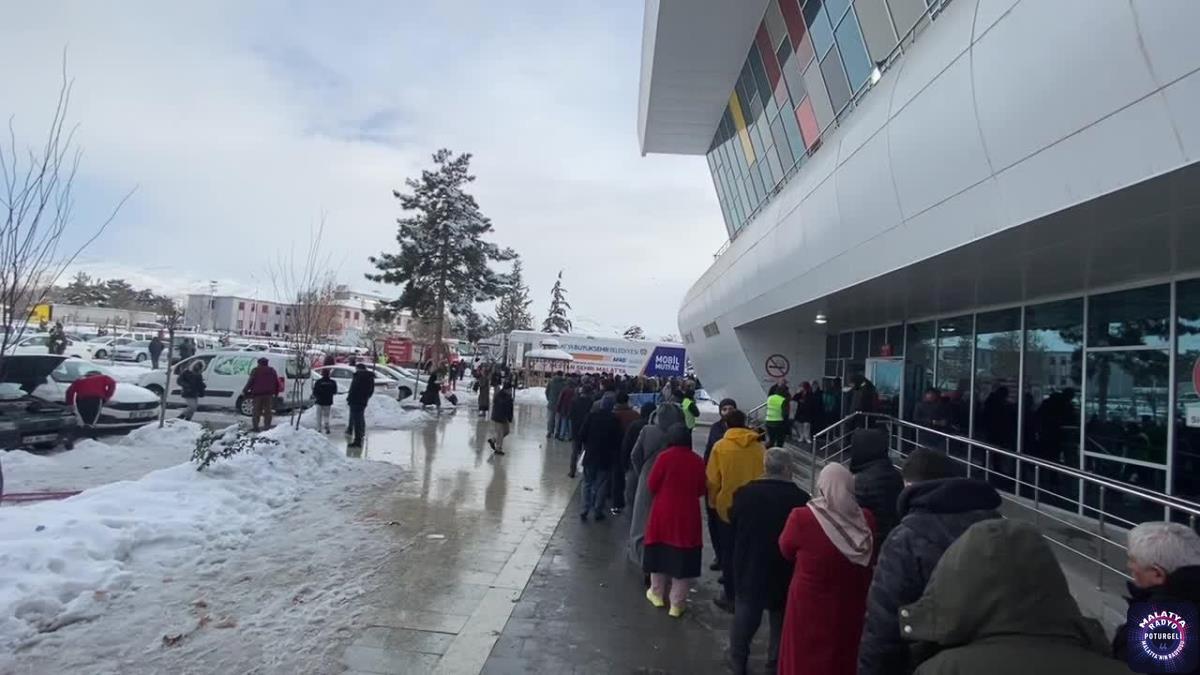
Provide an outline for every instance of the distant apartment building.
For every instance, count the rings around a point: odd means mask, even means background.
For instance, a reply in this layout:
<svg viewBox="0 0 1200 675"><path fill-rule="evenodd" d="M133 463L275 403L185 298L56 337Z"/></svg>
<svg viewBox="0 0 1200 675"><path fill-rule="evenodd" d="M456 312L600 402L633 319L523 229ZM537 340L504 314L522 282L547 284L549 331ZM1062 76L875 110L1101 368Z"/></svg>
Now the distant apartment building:
<svg viewBox="0 0 1200 675"><path fill-rule="evenodd" d="M186 322L202 330L256 336L277 336L292 332L294 304L230 295L189 294L187 303ZM334 331L344 338L355 338L368 328L368 312L375 310L387 299L380 295L354 291L345 286L337 286L331 310L334 314ZM411 315L404 312L392 323L390 332L405 334L410 329Z"/></svg>

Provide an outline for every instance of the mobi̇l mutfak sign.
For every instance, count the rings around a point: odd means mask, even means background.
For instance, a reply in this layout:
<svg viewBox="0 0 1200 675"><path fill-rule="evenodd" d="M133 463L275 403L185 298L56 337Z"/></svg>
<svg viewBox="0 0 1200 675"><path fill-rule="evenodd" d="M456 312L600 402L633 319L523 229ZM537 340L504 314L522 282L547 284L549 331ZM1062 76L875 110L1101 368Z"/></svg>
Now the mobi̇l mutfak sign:
<svg viewBox="0 0 1200 675"><path fill-rule="evenodd" d="M686 364L686 351L684 347L615 339L609 340L594 339L580 340L559 338L559 348L571 354L575 360L569 367L570 372L583 373L587 372L636 376L640 374L655 377L683 377Z"/></svg>

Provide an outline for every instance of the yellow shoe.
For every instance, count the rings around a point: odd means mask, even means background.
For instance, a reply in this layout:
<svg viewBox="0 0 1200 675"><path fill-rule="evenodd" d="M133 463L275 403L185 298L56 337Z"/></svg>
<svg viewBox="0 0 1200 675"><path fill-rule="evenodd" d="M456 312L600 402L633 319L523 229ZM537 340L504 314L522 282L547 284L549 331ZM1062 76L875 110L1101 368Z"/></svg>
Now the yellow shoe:
<svg viewBox="0 0 1200 675"><path fill-rule="evenodd" d="M684 613L684 606L672 606L669 610L669 616L673 618L680 618Z"/></svg>
<svg viewBox="0 0 1200 675"><path fill-rule="evenodd" d="M661 608L665 606L665 603L662 597L655 594L652 589L647 589L646 594L646 598L651 604L657 608Z"/></svg>

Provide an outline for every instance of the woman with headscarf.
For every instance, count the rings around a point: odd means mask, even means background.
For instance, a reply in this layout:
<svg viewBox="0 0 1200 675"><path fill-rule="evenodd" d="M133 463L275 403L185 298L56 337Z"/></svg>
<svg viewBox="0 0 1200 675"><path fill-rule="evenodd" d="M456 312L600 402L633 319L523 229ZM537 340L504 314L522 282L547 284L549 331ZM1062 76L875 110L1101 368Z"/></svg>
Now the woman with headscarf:
<svg viewBox="0 0 1200 675"><path fill-rule="evenodd" d="M631 560L640 570L643 565L643 543L646 525L653 499L646 484L655 460L660 452L666 448L666 433L675 424L684 424L683 410L679 405L672 403L662 403L656 410L650 423L643 428L634 444L630 457L631 481L637 485L634 495L630 526L629 547L628 553Z"/></svg>
<svg viewBox="0 0 1200 675"><path fill-rule="evenodd" d="M854 494L854 479L849 470L840 463L830 463L819 474L815 495L806 506L792 510L779 540L780 553L795 565L788 593L778 667L779 675L855 675L857 666L857 655L874 561L874 516L859 506Z"/></svg>
<svg viewBox="0 0 1200 675"><path fill-rule="evenodd" d="M665 597L669 597L669 615L674 618L682 617L691 580L700 576L703 540L699 499L706 493L705 463L691 448L691 431L683 424L675 424L668 430L664 449L655 460L647 481L647 489L654 496L644 538L643 571L650 575L651 583L645 597L658 609L666 604Z"/></svg>

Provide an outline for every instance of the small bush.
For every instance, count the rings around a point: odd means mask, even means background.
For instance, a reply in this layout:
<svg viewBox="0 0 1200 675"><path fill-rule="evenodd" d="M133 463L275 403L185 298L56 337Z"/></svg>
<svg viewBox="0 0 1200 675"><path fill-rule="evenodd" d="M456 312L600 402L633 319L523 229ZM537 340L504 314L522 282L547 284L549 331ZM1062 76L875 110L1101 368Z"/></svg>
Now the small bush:
<svg viewBox="0 0 1200 675"><path fill-rule="evenodd" d="M235 425L221 430L205 429L197 440L191 460L197 463L197 471L202 471L218 459L227 459L235 455L252 450L260 446L273 446L279 444L275 440L253 434L239 428Z"/></svg>

